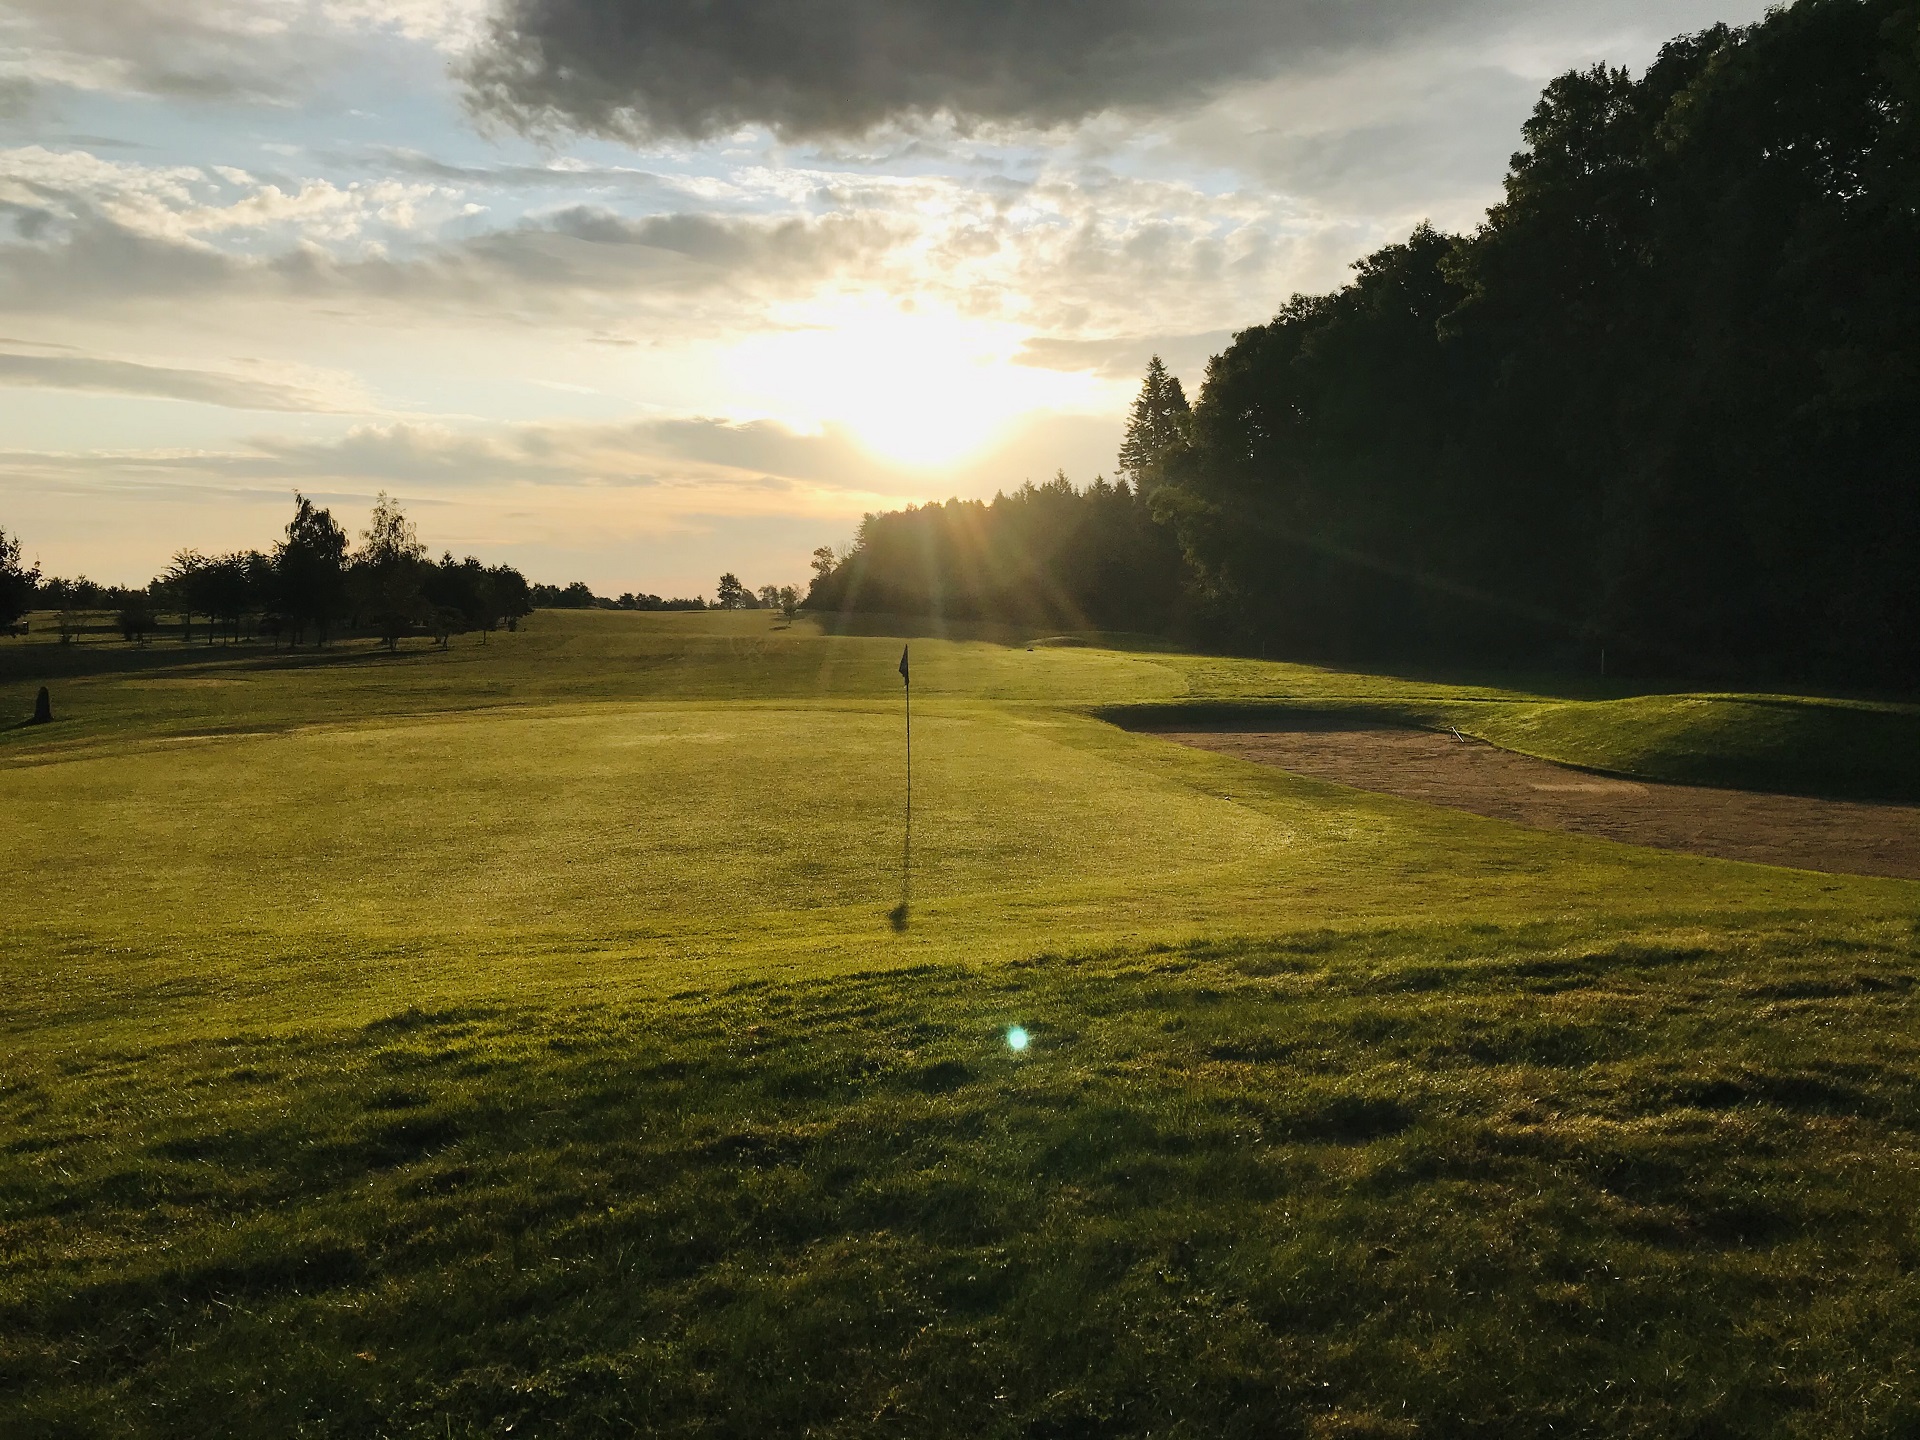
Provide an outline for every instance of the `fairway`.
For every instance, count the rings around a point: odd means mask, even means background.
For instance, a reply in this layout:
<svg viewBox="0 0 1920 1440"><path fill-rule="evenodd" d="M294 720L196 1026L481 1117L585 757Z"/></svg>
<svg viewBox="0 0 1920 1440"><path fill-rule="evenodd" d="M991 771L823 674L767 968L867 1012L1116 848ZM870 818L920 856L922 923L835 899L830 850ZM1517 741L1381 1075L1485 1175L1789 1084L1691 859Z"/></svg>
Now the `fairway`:
<svg viewBox="0 0 1920 1440"><path fill-rule="evenodd" d="M1531 736L1566 759L1672 779L1716 732L1759 784L1818 789L1797 717L1860 741L1850 783L1897 772L1917 721L1909 707L1568 691L1544 680L1378 676L990 632L915 636L913 905L899 930L904 760L898 636L838 635L765 615L538 613L520 632L397 653L0 641L0 700L22 716L47 682L57 722L0 732L8 880L0 895L1 1145L0 1377L7 1434L403 1434L594 1433L1309 1434L1893 1434L1912 1419L1914 1125L1920 1122L1920 885L1647 851L1342 788L1119 728L1105 718L1320 707ZM1623 712L1660 708L1659 743L1629 754Z"/></svg>
<svg viewBox="0 0 1920 1440"><path fill-rule="evenodd" d="M297 1014L513 990L666 990L761 969L1018 958L1038 949L1144 943L1450 915L1520 922L1587 914L1632 917L1903 903L1906 891L1881 882L1679 860L1622 846L1527 833L1469 816L1324 785L1118 730L1085 712L1117 701L1187 703L1244 697L1497 707L1504 692L1173 655L925 638L918 642L913 922L900 934L882 922L900 896L905 751L894 639L832 637L753 616L634 617L548 612L525 632L443 653L296 655L171 646L70 656L53 647L14 647L15 660L112 667L61 686L61 725L9 732L0 791L13 831L12 884L0 900L13 968L53 953L67 962L28 988L27 1006L61 1005L62 982L85 988L149 974L163 991L192 971L199 1024L211 999ZM276 977L282 962L325 977L289 992Z"/></svg>

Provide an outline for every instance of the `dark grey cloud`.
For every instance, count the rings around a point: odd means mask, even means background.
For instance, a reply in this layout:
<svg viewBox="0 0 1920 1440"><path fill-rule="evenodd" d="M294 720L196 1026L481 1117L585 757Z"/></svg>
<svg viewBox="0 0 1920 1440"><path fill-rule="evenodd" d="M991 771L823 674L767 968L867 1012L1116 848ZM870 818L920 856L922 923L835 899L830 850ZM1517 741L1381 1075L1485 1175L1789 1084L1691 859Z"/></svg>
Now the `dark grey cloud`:
<svg viewBox="0 0 1920 1440"><path fill-rule="evenodd" d="M315 412L331 410L335 407L309 391L289 385L211 371L158 366L76 353L23 353L0 351L0 384L121 394L190 401L243 410Z"/></svg>
<svg viewBox="0 0 1920 1440"><path fill-rule="evenodd" d="M1186 105L1233 84L1353 51L1404 43L1472 11L1513 10L1521 0L1031 0L632 0L502 0L488 42L468 64L466 76L476 107L527 129L567 127L626 137L709 136L746 124L766 125L789 137L857 136L892 120L951 115L959 120L1050 127L1106 111Z"/></svg>

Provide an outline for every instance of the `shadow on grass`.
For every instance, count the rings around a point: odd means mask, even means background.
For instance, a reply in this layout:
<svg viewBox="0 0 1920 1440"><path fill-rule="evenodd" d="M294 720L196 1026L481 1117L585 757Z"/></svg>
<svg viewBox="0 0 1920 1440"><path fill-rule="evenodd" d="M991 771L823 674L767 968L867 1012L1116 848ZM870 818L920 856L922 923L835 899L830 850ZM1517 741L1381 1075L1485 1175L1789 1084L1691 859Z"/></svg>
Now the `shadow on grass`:
<svg viewBox="0 0 1920 1440"><path fill-rule="evenodd" d="M1087 711L1092 717L1128 731L1205 730L1263 732L1334 731L1421 728L1438 728L1433 708L1388 701L1361 701L1331 705L1323 701L1190 701L1142 702L1096 707Z"/></svg>
<svg viewBox="0 0 1920 1440"><path fill-rule="evenodd" d="M249 1036L68 1060L0 1099L18 1163L1 1198L25 1256L0 1304L8 1351L0 1423L9 1433L174 1435L324 1433L786 1434L803 1415L818 1435L1147 1436L1177 1413L1191 1435L1527 1435L1547 1433L1617 1392L1592 1434L1910 1434L1919 1295L1909 1279L1920 955L1904 933L1862 932L1843 947L1785 925L1678 946L1660 932L1462 927L1054 955L1021 970L925 965L637 1002L476 1012L411 1007L348 1032ZM1046 1016L1046 1045L1016 1061L1000 1042L1011 1014ZM1850 978L1816 1008L1782 1008L1777 997ZM1514 984L1536 972L1557 980L1550 996Z"/></svg>

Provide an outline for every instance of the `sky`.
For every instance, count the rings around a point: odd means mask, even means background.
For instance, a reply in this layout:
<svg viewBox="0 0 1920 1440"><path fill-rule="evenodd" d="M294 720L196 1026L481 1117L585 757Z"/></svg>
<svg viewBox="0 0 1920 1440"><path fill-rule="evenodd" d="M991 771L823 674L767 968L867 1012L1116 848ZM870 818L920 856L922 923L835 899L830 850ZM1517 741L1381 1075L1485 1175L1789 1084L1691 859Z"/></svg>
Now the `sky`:
<svg viewBox="0 0 1920 1440"><path fill-rule="evenodd" d="M178 549L270 548L303 491L358 533L377 492L397 496L430 546L598 590L710 595L722 569L758 586L802 582L814 546L847 544L865 512L1112 471L1128 405L1154 352L1197 392L1207 359L1294 294L1339 287L1352 261L1420 223L1469 229L1492 201L1540 87L1557 72L1602 61L1640 69L1670 36L1762 13L1745 0L567 0L0 0L0 522L49 573L142 584Z"/></svg>

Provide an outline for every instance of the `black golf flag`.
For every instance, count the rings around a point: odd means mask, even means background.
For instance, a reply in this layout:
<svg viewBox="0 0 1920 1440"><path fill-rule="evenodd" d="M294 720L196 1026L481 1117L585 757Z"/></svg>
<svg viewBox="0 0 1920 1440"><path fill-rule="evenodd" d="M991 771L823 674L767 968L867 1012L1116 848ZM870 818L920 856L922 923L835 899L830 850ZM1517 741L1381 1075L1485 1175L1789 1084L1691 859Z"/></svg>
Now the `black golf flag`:
<svg viewBox="0 0 1920 1440"><path fill-rule="evenodd" d="M910 684L910 676L908 647L904 646L898 670L904 682Z"/></svg>

